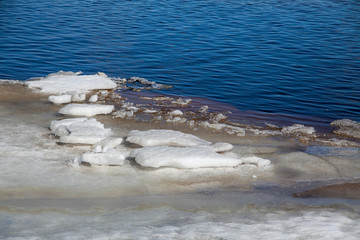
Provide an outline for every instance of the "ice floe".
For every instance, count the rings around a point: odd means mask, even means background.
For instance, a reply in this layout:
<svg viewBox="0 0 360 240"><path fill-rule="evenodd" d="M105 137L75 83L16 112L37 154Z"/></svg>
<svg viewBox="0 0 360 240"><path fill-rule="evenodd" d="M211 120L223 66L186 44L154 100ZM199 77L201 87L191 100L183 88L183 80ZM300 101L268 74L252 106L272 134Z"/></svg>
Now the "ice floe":
<svg viewBox="0 0 360 240"><path fill-rule="evenodd" d="M211 146L215 152L225 152L230 150L233 149L233 145L229 143L221 142L217 142L219 143L216 143L212 145Z"/></svg>
<svg viewBox="0 0 360 240"><path fill-rule="evenodd" d="M142 166L156 168L163 167L186 168L196 168L219 167L234 167L242 164L242 159L229 157L219 154L207 147L200 146L190 147L180 147L158 146L152 146L150 147L145 147L135 150L131 153L131 157L134 157L136 162Z"/></svg>
<svg viewBox="0 0 360 240"><path fill-rule="evenodd" d="M91 104L68 104L59 110L60 114L76 116L84 116L89 117L100 114L107 114L111 113L114 109L114 105Z"/></svg>
<svg viewBox="0 0 360 240"><path fill-rule="evenodd" d="M123 139L121 138L108 138L102 141L95 145L94 152L99 153L103 153L108 152L108 151L113 149L118 146L123 142Z"/></svg>
<svg viewBox="0 0 360 240"><path fill-rule="evenodd" d="M73 165L78 166L82 163L87 163L91 165L107 165L120 166L124 164L125 156L125 155L118 151L114 149L104 152L94 153L96 152L86 152L74 159L73 164Z"/></svg>
<svg viewBox="0 0 360 240"><path fill-rule="evenodd" d="M93 103L98 101L98 96L97 95L93 95L89 98L89 102L92 102Z"/></svg>
<svg viewBox="0 0 360 240"><path fill-rule="evenodd" d="M308 127L301 124L295 124L290 126L284 127L283 127L281 131L286 134L298 134L311 135L316 132L315 131L314 127Z"/></svg>
<svg viewBox="0 0 360 240"><path fill-rule="evenodd" d="M258 167L262 167L271 165L271 161L267 159L260 158L255 156L250 156L252 157L247 157L241 158L242 162L245 164L254 164L258 166Z"/></svg>
<svg viewBox="0 0 360 240"><path fill-rule="evenodd" d="M133 130L127 135L126 141L143 146L157 146L161 145L176 146L187 146L206 145L210 145L211 143L205 140L199 138L193 135L184 133L178 131L170 130L157 130L153 129L146 131Z"/></svg>
<svg viewBox="0 0 360 240"><path fill-rule="evenodd" d="M227 124L221 123L210 123L206 121L205 121L200 124L204 127L205 127L217 130L222 130L229 134L233 134L239 136L245 136L246 133L244 128L233 126Z"/></svg>
<svg viewBox="0 0 360 240"><path fill-rule="evenodd" d="M180 110L174 110L170 112L169 111L169 115L176 116L182 116L183 114L184 113Z"/></svg>
<svg viewBox="0 0 360 240"><path fill-rule="evenodd" d="M68 94L64 94L62 95L52 95L48 97L48 101L51 102L55 104L61 104L70 103L72 98L72 95Z"/></svg>
<svg viewBox="0 0 360 240"><path fill-rule="evenodd" d="M342 135L348 137L360 138L360 123L347 119L340 119L342 120L338 120L331 122L331 125L337 127L337 129L333 131L335 134Z"/></svg>
<svg viewBox="0 0 360 240"><path fill-rule="evenodd" d="M103 73L92 75L79 75L82 73L65 72L61 71L57 73L50 74L45 77L35 80L27 81L26 84L30 89L40 89L40 92L48 94L62 94L73 91L79 93L85 93L92 90L109 89L115 89L118 85Z"/></svg>
<svg viewBox="0 0 360 240"><path fill-rule="evenodd" d="M95 119L79 118L75 118L73 119L67 119L56 121L51 122L50 127L51 131L56 135L60 137L59 141L62 143L79 144L94 144L98 143L103 140L112 135L111 129L106 129L103 124L99 122Z"/></svg>

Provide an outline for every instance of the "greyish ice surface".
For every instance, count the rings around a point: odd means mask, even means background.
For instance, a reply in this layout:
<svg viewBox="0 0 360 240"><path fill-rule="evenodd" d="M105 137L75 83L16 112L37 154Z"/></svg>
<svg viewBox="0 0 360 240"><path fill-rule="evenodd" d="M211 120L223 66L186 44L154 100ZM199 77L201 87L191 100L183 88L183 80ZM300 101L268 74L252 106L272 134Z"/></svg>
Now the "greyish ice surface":
<svg viewBox="0 0 360 240"><path fill-rule="evenodd" d="M343 196L308 198L294 198L293 194L305 191L316 187L345 182L359 183L360 161L360 151L353 138L337 139L333 136L316 141L322 137L311 128L298 125L286 128L272 126L266 130L257 127L257 131L271 131L277 134L249 134L255 129L251 126L235 126L228 123L224 117L210 113L205 120L206 107L195 117L181 108L185 114L177 117L186 118L187 123L170 123L166 121L173 109L159 113L163 120L140 121L135 118L120 118L113 115L95 115L93 120L80 119L74 121L87 122L103 131L112 130L93 144L71 144L61 141L61 135L70 136L72 130L87 132L78 126L64 126L56 131L56 135L49 129L51 122L73 118L57 114L63 106L49 103L47 94L32 91L20 84L0 84L0 239L251 239L360 239L360 194L355 191L351 200ZM152 129L170 129L194 135L203 148L226 159L238 160L240 164L234 164L230 167L193 167L189 168L142 166L132 156L132 151L140 151L143 147L125 140L132 130L145 131ZM85 91L87 100L95 94L99 97L97 104L110 104L122 102L121 97L113 99L118 93L103 90L100 85L100 90ZM244 134L232 134L222 130L226 124L229 129L244 128ZM160 146L169 153L175 148L174 154L188 147L174 146ZM144 112L141 105L132 107L127 103L126 111ZM198 121L221 126L221 130L204 127ZM352 144L334 144L326 142L348 141ZM173 160L179 156L166 155L167 159ZM256 159L270 160L261 165ZM213 146L217 141L229 144ZM149 159L143 153L141 162ZM122 106L114 104L119 111ZM77 74L68 74L73 79ZM223 149L217 154L214 149ZM167 99L172 104L175 99ZM196 145L189 154L196 150ZM60 77L56 74L49 77Z"/></svg>

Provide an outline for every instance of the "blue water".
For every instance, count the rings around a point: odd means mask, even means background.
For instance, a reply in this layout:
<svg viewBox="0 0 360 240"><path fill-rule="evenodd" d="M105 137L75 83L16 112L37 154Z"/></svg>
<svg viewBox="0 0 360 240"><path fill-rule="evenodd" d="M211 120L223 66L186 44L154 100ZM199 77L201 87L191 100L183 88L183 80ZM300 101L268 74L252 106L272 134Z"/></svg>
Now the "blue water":
<svg viewBox="0 0 360 240"><path fill-rule="evenodd" d="M49 0L45 1L31 0L0 0L0 78L23 80L61 70L70 71L83 71L86 75L101 71L113 77L126 77L137 76L161 83L170 84L175 87L165 93L187 96L196 96L230 104L242 111L257 111L267 113L314 117L329 119L347 118L360 121L360 1L356 0L194 0L119 1L102 0Z"/></svg>

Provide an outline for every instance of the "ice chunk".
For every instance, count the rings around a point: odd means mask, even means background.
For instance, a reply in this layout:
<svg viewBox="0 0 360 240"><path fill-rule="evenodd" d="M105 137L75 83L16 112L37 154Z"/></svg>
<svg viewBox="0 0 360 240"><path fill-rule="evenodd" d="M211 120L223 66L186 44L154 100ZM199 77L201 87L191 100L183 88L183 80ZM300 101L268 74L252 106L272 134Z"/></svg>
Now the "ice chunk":
<svg viewBox="0 0 360 240"><path fill-rule="evenodd" d="M30 81L26 82L27 86L32 89L40 89L41 92L51 94L63 94L71 91L80 92L87 92L91 90L104 89L113 89L117 86L115 82L105 75L101 74L89 75L79 75L79 73L65 72L59 71L61 72L50 74L47 76L38 80Z"/></svg>
<svg viewBox="0 0 360 240"><path fill-rule="evenodd" d="M233 145L229 143L219 142L212 145L212 146L215 152L225 152L231 150L233 147Z"/></svg>
<svg viewBox="0 0 360 240"><path fill-rule="evenodd" d="M105 139L106 137L104 136L100 136L89 134L85 132L84 131L83 135L72 134L72 135L65 136L61 136L59 140L59 142L63 143L72 144L85 144L92 145L97 143Z"/></svg>
<svg viewBox="0 0 360 240"><path fill-rule="evenodd" d="M132 130L128 135L126 141L137 144L143 146L157 146L161 145L178 146L187 146L206 145L210 145L211 143L205 140L199 138L193 135L184 133L178 131L170 130L157 130L151 129L153 130L144 131Z"/></svg>
<svg viewBox="0 0 360 240"><path fill-rule="evenodd" d="M67 93L71 95L71 101L74 102L80 102L85 101L86 97L86 94L84 93L72 91Z"/></svg>
<svg viewBox="0 0 360 240"><path fill-rule="evenodd" d="M218 167L234 167L239 165L243 162L241 159L229 157L219 154L206 147L197 146L193 147L180 147L158 146L153 146L134 150L131 154L132 157L134 157L136 162L142 166L156 168L163 167L186 168L195 168Z"/></svg>
<svg viewBox="0 0 360 240"><path fill-rule="evenodd" d="M212 129L224 131L229 134L235 134L238 136L245 136L246 133L244 128L237 127L226 124L218 123L212 123L212 124L206 121L202 122L201 121L201 125L204 127L207 127Z"/></svg>
<svg viewBox="0 0 360 240"><path fill-rule="evenodd" d="M120 152L116 150L112 149L106 152L97 153L93 152L87 152L83 154L79 157L74 160L74 165L79 165L84 162L88 163L92 165L120 165L120 166L124 164L125 156Z"/></svg>
<svg viewBox="0 0 360 240"><path fill-rule="evenodd" d="M241 158L242 162L245 164L254 164L260 167L268 166L271 165L271 161L267 159L260 158L255 156L250 156L252 157L247 157Z"/></svg>
<svg viewBox="0 0 360 240"><path fill-rule="evenodd" d="M219 123L217 122L227 119L227 116L223 115L225 114L219 113L217 114L213 116L212 116L211 120L215 123Z"/></svg>
<svg viewBox="0 0 360 240"><path fill-rule="evenodd" d="M54 121L51 122L50 126L50 130L53 132L55 132L57 128L59 128L61 126L66 126L70 125L74 123L78 123L83 122L89 119L85 118L72 118L70 119L66 119Z"/></svg>
<svg viewBox="0 0 360 240"><path fill-rule="evenodd" d="M159 84L155 82L147 80L147 79L139 77L132 77L126 81L129 83L133 83L132 84L138 83L143 84L146 90L146 87L154 89L160 89L165 88L165 89L173 87L171 85Z"/></svg>
<svg viewBox="0 0 360 240"><path fill-rule="evenodd" d="M48 101L49 101L55 104L59 104L70 103L71 101L72 96L69 94L63 94L65 95L60 95L56 96L52 95L48 97Z"/></svg>
<svg viewBox="0 0 360 240"><path fill-rule="evenodd" d="M102 141L95 146L95 148L94 152L98 152L96 153L102 152L106 152L113 149L119 145L123 142L123 139L121 138L109 138Z"/></svg>
<svg viewBox="0 0 360 240"><path fill-rule="evenodd" d="M186 118L182 118L177 116L175 117L170 117L166 119L166 122L175 123L184 123L188 120Z"/></svg>
<svg viewBox="0 0 360 240"><path fill-rule="evenodd" d="M97 95L93 95L89 98L89 102L92 102L93 103L98 101L98 96Z"/></svg>
<svg viewBox="0 0 360 240"><path fill-rule="evenodd" d="M183 106L189 105L192 101L192 99L185 99L179 98L175 100L170 103L175 104Z"/></svg>
<svg viewBox="0 0 360 240"><path fill-rule="evenodd" d="M286 127L283 127L281 131L284 133L289 134L297 134L312 135L315 131L316 130L312 127L307 127L301 124L294 124L294 125Z"/></svg>
<svg viewBox="0 0 360 240"><path fill-rule="evenodd" d="M60 136L60 142L64 143L79 144L95 144L101 141L110 136L112 133L110 129L106 129L103 124L94 119L78 118L72 119L67 119L56 121L51 122L50 127L51 130L55 135Z"/></svg>
<svg viewBox="0 0 360 240"><path fill-rule="evenodd" d="M182 116L183 114L184 113L180 110L174 110L170 112L169 115L176 116Z"/></svg>
<svg viewBox="0 0 360 240"><path fill-rule="evenodd" d="M112 105L91 104L90 104L70 104L65 106L59 110L59 113L66 115L80 116L84 116L89 117L100 114L108 114L112 112L114 110L114 106Z"/></svg>
<svg viewBox="0 0 360 240"><path fill-rule="evenodd" d="M119 110L113 113L113 114L115 117L124 118L129 118L134 116L134 111L132 110L120 109L122 110Z"/></svg>
<svg viewBox="0 0 360 240"><path fill-rule="evenodd" d="M331 125L336 127L339 128L335 130L334 133L337 134L349 137L360 138L360 123L347 119L340 119L342 120L338 120L331 122Z"/></svg>

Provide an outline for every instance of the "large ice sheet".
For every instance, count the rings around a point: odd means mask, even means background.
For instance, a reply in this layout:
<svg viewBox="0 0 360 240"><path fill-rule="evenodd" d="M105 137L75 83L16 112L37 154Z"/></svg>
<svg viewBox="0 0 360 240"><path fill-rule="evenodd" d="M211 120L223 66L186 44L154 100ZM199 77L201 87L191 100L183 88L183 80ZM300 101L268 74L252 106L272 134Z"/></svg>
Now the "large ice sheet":
<svg viewBox="0 0 360 240"><path fill-rule="evenodd" d="M96 144L112 135L111 129L106 129L103 124L99 122L95 119L79 118L75 118L73 119L67 119L56 121L51 121L50 127L51 131L56 135L60 137L60 142L64 143L79 144Z"/></svg>
<svg viewBox="0 0 360 240"><path fill-rule="evenodd" d="M92 90L105 89L113 89L117 87L116 83L104 74L86 75L79 75L79 73L65 72L60 71L59 73L50 74L43 78L36 80L26 82L27 86L31 89L40 89L40 93L41 92L48 94L62 94L73 91L78 92L87 92Z"/></svg>
<svg viewBox="0 0 360 240"><path fill-rule="evenodd" d="M142 166L156 168L163 167L186 168L198 168L221 167L234 167L242 164L242 159L229 157L219 154L212 150L208 147L197 146L193 147L180 147L158 146L150 146L135 150L131 153L131 157L134 157L136 162Z"/></svg>
<svg viewBox="0 0 360 240"><path fill-rule="evenodd" d="M91 104L68 104L59 110L59 113L66 115L79 116L84 116L89 117L100 114L107 114L111 113L114 109L114 105Z"/></svg>
<svg viewBox="0 0 360 240"><path fill-rule="evenodd" d="M143 146L159 146L163 145L174 146L185 146L183 147L189 146L206 145L210 145L211 143L207 141L190 134L183 133L179 131L169 130L157 130L154 129L146 131L132 130L128 135L126 139L129 142L137 144Z"/></svg>

